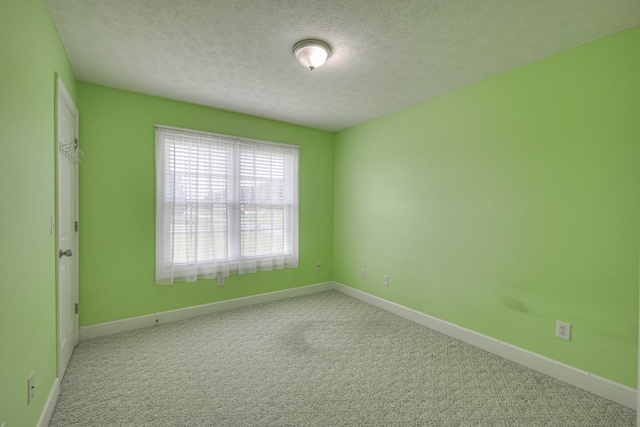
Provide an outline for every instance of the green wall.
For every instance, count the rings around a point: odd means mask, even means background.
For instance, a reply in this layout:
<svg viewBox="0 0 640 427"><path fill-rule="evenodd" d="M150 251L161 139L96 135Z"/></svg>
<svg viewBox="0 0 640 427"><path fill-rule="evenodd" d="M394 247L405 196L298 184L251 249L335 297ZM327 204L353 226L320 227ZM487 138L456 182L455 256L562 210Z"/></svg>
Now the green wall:
<svg viewBox="0 0 640 427"><path fill-rule="evenodd" d="M330 281L332 276L333 184L333 134L308 128L78 82L81 146L86 155L80 167L80 322L82 326L256 294ZM155 203L154 124L160 124L300 145L300 268L231 276L225 279L225 287L218 287L216 280L200 280L195 283L178 282L165 287L155 284ZM323 264L320 272L314 267L319 260Z"/></svg>
<svg viewBox="0 0 640 427"><path fill-rule="evenodd" d="M87 155L80 169L80 282L81 326L331 280L337 281L632 387L636 385L640 200L640 60L640 26L333 135L312 129L76 82L43 0L6 0L0 3L0 143L0 196L4 208L0 214L0 400L0 419L7 427L36 425L56 376L56 237L50 233L50 217L55 215L55 73L59 73L80 108L80 143ZM300 268L228 277L224 288L209 280L165 286L154 285L154 128L156 123L301 145ZM573 323L572 343L553 337L555 320ZM26 378L34 371L37 393L32 405L26 405ZM390 275L390 288L381 287L381 274ZM367 279L359 279L360 268L367 268Z"/></svg>
<svg viewBox="0 0 640 427"><path fill-rule="evenodd" d="M0 287L0 423L6 422L7 427L32 426L37 423L57 374L55 236L50 233L50 218L55 215L55 171L54 112L56 83L55 72L59 73L71 95L75 98L75 79L43 0L3 0L0 4L0 134L2 138L0 145L0 199L2 203L0 214L0 269L2 276ZM27 406L27 377L33 372L35 376L36 393L34 402Z"/></svg>
<svg viewBox="0 0 640 427"><path fill-rule="evenodd" d="M338 133L335 148L334 277L336 281L634 388L637 368L640 187L640 26L614 35ZM571 343L554 337L556 319L573 324ZM382 274L390 275L390 287L382 287ZM367 279L359 279L360 268L367 268Z"/></svg>

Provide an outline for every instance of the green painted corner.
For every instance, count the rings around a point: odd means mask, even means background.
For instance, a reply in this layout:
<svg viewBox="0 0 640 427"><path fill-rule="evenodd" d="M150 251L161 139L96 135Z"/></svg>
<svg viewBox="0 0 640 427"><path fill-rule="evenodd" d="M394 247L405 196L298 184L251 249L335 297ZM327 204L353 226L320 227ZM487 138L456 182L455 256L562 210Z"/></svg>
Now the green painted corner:
<svg viewBox="0 0 640 427"><path fill-rule="evenodd" d="M335 151L334 280L631 387L636 387L637 369L640 190L640 60L640 27L636 27L336 134ZM569 344L554 337L556 319L573 324L573 339ZM381 286L382 274L389 275L391 284L387 289ZM359 279L360 268L367 268L367 280Z"/></svg>

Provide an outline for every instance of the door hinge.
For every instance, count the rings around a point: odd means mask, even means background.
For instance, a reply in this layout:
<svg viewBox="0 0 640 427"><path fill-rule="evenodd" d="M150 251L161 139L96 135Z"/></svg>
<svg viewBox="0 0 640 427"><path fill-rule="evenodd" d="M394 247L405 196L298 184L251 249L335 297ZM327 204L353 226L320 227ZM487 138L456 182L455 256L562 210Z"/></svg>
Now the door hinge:
<svg viewBox="0 0 640 427"><path fill-rule="evenodd" d="M78 314L79 310L79 308L78 303L75 303L75 314Z"/></svg>
<svg viewBox="0 0 640 427"><path fill-rule="evenodd" d="M74 226L75 232L78 232L79 226L79 225L78 221L75 221Z"/></svg>

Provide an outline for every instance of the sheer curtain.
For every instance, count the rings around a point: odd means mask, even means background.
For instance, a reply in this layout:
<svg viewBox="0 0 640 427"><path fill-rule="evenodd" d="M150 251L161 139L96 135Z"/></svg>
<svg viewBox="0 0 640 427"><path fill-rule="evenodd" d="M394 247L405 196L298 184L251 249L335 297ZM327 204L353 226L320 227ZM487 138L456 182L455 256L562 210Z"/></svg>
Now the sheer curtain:
<svg viewBox="0 0 640 427"><path fill-rule="evenodd" d="M299 147L295 146L160 126L156 126L156 283L169 285L175 281L195 281L200 278L209 278L298 266L298 215Z"/></svg>

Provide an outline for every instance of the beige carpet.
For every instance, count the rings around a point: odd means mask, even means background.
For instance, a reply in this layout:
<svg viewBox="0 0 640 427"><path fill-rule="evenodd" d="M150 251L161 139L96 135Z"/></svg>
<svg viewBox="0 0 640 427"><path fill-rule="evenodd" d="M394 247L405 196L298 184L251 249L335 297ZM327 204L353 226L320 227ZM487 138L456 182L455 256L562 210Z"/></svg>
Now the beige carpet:
<svg viewBox="0 0 640 427"><path fill-rule="evenodd" d="M306 296L217 313L198 318L81 342L75 351L62 384L60 397L50 427L92 426L473 426L613 426L635 426L635 411L601 398L475 348L334 291L329 291Z"/></svg>

